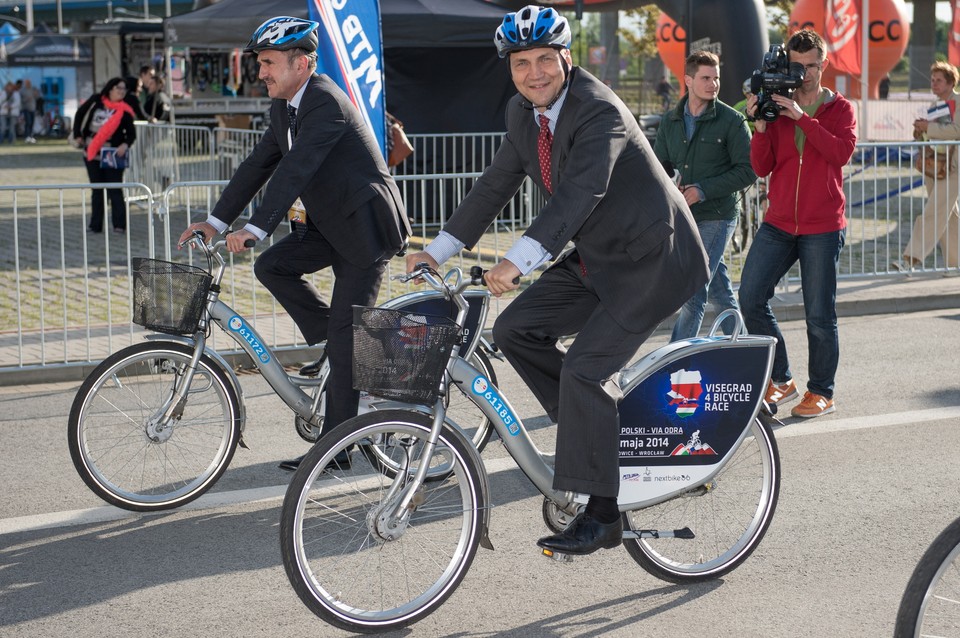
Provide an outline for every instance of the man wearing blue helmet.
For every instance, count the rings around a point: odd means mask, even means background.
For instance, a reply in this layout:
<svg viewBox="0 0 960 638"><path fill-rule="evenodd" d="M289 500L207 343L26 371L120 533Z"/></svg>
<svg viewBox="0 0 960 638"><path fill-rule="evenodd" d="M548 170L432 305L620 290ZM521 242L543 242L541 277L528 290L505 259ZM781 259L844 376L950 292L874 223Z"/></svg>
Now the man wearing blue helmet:
<svg viewBox="0 0 960 638"><path fill-rule="evenodd" d="M309 345L327 340L326 354L331 364L322 434L356 414L360 394L352 388L352 306L375 304L386 262L401 250L408 231L402 199L371 131L345 93L328 76L316 74L317 22L291 17L276 17L261 24L244 50L258 54L259 74L271 98L270 124L253 151L241 164L206 221L191 224L179 239L182 243L197 229L208 239L227 229L266 183L262 199L245 226L227 236L227 248L232 252L244 252L246 240L264 240L283 220L290 219L294 231L263 252L255 262L255 274L294 320ZM303 275L331 266L336 280L329 306ZM296 469L298 459L280 464L283 469ZM309 365L301 374L317 374Z"/></svg>
<svg viewBox="0 0 960 638"><path fill-rule="evenodd" d="M619 430L617 406L620 391L608 379L622 368L659 324L707 282L707 260L688 206L659 164L630 110L604 83L573 64L568 47L571 39L568 21L553 10L530 5L505 17L494 38L500 57L506 57L518 94L507 103L507 132L497 154L435 240L423 252L406 257L409 271L421 260L437 266L466 246L474 245L528 177L538 186L547 201L528 229L485 278L495 296L519 288L513 281L552 259L556 262L503 310L494 327L495 341L552 419L558 423L554 488L588 496L586 507L562 533L540 539L539 546L558 553L585 554L621 543L622 524L617 502L620 480L618 464ZM566 353L558 345L560 337L579 334Z"/></svg>

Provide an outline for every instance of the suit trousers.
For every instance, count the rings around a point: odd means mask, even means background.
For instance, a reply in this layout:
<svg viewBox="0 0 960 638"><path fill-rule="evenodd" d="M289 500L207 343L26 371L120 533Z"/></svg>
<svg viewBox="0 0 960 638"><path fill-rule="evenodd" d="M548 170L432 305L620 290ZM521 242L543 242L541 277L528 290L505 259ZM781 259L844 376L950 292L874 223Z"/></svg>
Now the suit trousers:
<svg viewBox="0 0 960 638"><path fill-rule="evenodd" d="M307 232L301 240L291 233L262 253L256 260L255 273L258 279L273 295L295 322L309 345L327 340L326 352L331 368L326 388L327 395L323 434L357 414L359 392L354 390L352 384L353 337L353 305L369 306L375 304L387 261L381 259L365 269L352 264L334 249L313 224L309 222ZM305 274L313 273L331 266L335 279L329 307L322 299L316 288L304 278Z"/></svg>
<svg viewBox="0 0 960 638"><path fill-rule="evenodd" d="M496 321L493 330L495 342L553 420L558 423L554 489L615 498L619 490L619 421L617 404L622 397L618 386L609 378L625 366L657 326L633 326L630 332L618 324L600 302L587 275L582 272L577 254L573 252L546 272L532 285L509 304ZM558 342L562 336L578 334L565 353Z"/></svg>

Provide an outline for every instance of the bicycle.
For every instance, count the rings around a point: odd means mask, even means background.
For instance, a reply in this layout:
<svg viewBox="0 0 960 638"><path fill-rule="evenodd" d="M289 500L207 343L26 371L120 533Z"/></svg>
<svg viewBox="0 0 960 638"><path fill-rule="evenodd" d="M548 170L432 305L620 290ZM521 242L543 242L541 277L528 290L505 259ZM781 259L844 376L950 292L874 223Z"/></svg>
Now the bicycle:
<svg viewBox="0 0 960 638"><path fill-rule="evenodd" d="M911 575L902 597L895 623L894 638L918 638L923 636L938 637L960 636L960 519L956 519L943 530L924 553Z"/></svg>
<svg viewBox="0 0 960 638"><path fill-rule="evenodd" d="M307 454L286 491L281 514L280 539L285 571L296 593L308 608L328 623L351 632L370 633L402 628L435 611L463 580L480 546L493 549L487 535L492 504L488 479L481 458L464 434L444 422L444 393L457 385L491 419L508 453L544 497L543 519L551 530L559 533L586 504L586 496L553 490L552 458L537 449L501 388L459 356L453 343L444 351L435 373L425 366L409 376L403 357L418 352L412 344L399 351L391 344L390 321L374 326L366 310L355 312L355 386L377 391L382 383L402 391L405 378L430 379L435 399L430 413L387 410L356 416L329 433ZM620 404L620 508L624 518L624 545L630 557L652 574L669 582L688 583L721 577L742 563L762 540L777 506L781 464L771 425L776 422L761 399L772 367L775 338L745 335L738 311L721 313L708 336L663 345L620 372L616 379L624 394ZM464 289L480 283L482 273L452 269L443 278L422 264L406 279L418 277L456 302L459 322L465 314ZM729 314L737 318L736 329L731 337L717 336L720 324ZM352 454L349 469L328 465L343 450ZM432 340L419 348L435 352L441 347ZM431 340L433 326L424 326L418 333ZM390 372L381 378L366 372L383 368ZM401 471L385 471L383 459L390 459L390 467ZM401 313L391 321L399 325L405 320ZM561 561L571 557L543 553ZM361 351L363 340L373 345Z"/></svg>
<svg viewBox="0 0 960 638"><path fill-rule="evenodd" d="M329 363L324 356L318 375L312 378L287 374L268 345L247 320L220 299L220 284L227 265L218 251L226 242L206 245L201 234L184 242L203 249L208 269L140 258L134 266L134 322L162 333L110 355L91 372L81 386L71 408L68 423L68 440L72 461L85 484L107 503L133 511L154 511L174 508L195 500L215 484L227 468L238 445L245 447L243 436L246 420L242 388L232 368L206 341L214 324L239 344L274 391L294 411L296 432L307 442L316 442L322 425ZM466 360L492 378L496 378L487 354L500 356L480 334L489 308L490 294L479 289L468 297L469 311L460 346ZM448 405L449 420L468 433L471 443L482 451L494 429L485 415L474 412L472 404L453 394ZM441 294L419 291L393 298L384 306L416 313L450 313ZM364 395L360 405L362 411L390 408L429 410L427 406L413 406Z"/></svg>

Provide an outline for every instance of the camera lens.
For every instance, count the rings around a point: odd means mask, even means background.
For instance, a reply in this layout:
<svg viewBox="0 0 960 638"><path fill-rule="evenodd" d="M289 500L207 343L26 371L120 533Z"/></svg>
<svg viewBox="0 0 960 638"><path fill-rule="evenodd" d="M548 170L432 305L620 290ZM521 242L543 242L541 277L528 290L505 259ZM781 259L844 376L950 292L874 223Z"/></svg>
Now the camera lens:
<svg viewBox="0 0 960 638"><path fill-rule="evenodd" d="M773 122L779 115L779 106L771 100L766 102L760 107L759 112L760 118L767 122Z"/></svg>

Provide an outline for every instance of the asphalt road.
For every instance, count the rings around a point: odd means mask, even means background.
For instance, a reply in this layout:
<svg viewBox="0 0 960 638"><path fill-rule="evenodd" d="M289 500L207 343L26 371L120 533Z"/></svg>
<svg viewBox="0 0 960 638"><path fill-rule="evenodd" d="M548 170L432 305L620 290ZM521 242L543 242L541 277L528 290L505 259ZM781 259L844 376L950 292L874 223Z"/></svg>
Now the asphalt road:
<svg viewBox="0 0 960 638"><path fill-rule="evenodd" d="M743 566L714 583L681 587L660 581L643 571L622 549L606 550L564 565L540 558L534 543L545 531L540 514L541 498L496 444L483 455L493 469L492 551L481 550L459 590L436 612L399 636L474 636L847 637L891 636L897 605L913 566L934 536L960 513L957 464L952 452L960 446L960 310L842 318L836 414L809 421L790 419L777 432L783 466L780 504L765 540ZM66 416L79 383L0 388L0 636L32 637L221 636L347 636L324 623L300 604L283 572L278 541L279 505L289 475L275 468L278 460L300 454L305 448L293 431L291 414L257 375L241 376L249 412L246 438L251 450L239 450L229 470L212 492L187 508L165 514L139 515L105 506L76 476L66 444ZM548 449L553 429L505 364L496 364L501 383L542 448ZM802 386L806 379L806 341L802 322L784 324L795 375Z"/></svg>

